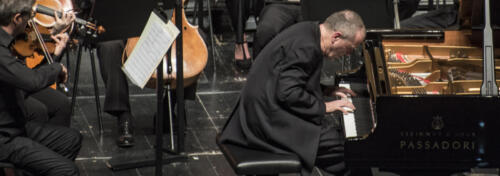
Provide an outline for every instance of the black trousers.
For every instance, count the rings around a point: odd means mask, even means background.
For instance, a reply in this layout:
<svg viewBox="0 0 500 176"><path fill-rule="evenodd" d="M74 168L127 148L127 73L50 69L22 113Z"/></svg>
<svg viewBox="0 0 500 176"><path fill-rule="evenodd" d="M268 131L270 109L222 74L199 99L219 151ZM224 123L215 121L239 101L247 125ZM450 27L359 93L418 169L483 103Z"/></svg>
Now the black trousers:
<svg viewBox="0 0 500 176"><path fill-rule="evenodd" d="M60 92L49 87L48 87L28 96L25 100L27 112L28 121L34 120L40 122L48 122L51 124L67 127L69 127L71 122L71 105L70 101L67 96Z"/></svg>
<svg viewBox="0 0 500 176"><path fill-rule="evenodd" d="M113 115L116 115L126 111L130 112L129 92L128 87L126 76L121 69L122 63L121 59L124 49L125 42L122 40L115 40L109 41L101 42L97 44L97 55L99 59L100 63L101 75L103 80L105 84L105 94L104 111L109 113Z"/></svg>
<svg viewBox="0 0 500 176"><path fill-rule="evenodd" d="M265 1L263 0L226 0L226 6L228 10L234 30L236 31L238 22L238 14L239 10L238 6L240 1L243 2L242 20L243 24L243 30L245 27L246 22L251 14L254 14L255 16L259 15L260 12L264 6Z"/></svg>
<svg viewBox="0 0 500 176"><path fill-rule="evenodd" d="M79 175L78 167L75 165L74 161L80 149L82 137L78 131L65 127L57 126L45 123L33 122L29 122L25 125L26 131L25 135L12 138L0 135L0 141L5 142L0 145L0 161L6 161L14 164L16 168L20 168L34 175L41 176L75 176Z"/></svg>
<svg viewBox="0 0 500 176"><path fill-rule="evenodd" d="M320 138L315 165L315 172L320 172L326 176L340 176L349 175L350 173L349 169L345 166L344 151L345 137L339 116L331 117L333 116L325 116L325 120L323 118Z"/></svg>
<svg viewBox="0 0 500 176"><path fill-rule="evenodd" d="M416 11L417 11L420 0L399 0L399 4L398 8L399 12L399 17L400 21L404 20L411 17Z"/></svg>
<svg viewBox="0 0 500 176"><path fill-rule="evenodd" d="M271 5L266 5L260 14L254 39L253 52L253 58L257 58L258 53L264 48L266 44L270 42L276 35L288 27L298 22L302 21L302 17L300 5L290 4L269 4Z"/></svg>
<svg viewBox="0 0 500 176"><path fill-rule="evenodd" d="M458 24L457 15L458 17L458 9L455 7L444 7L446 8L441 8L437 10L430 11L427 13L415 16L402 21L401 22L401 28L420 29L426 29L430 28L434 29L438 28L439 29L444 29L454 25Z"/></svg>

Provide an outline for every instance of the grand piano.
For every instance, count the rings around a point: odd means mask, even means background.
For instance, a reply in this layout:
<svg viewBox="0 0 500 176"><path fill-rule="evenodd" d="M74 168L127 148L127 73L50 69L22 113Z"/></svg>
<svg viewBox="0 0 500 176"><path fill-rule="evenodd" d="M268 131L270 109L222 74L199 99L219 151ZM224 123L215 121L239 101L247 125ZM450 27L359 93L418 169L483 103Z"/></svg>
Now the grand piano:
<svg viewBox="0 0 500 176"><path fill-rule="evenodd" d="M354 74L340 78L341 82L353 85L355 90L362 93L360 97L352 97L356 106L363 106L354 112L355 124L359 130L357 136L349 137L345 147L347 164L355 175L365 175L369 173L357 171L369 168L377 168L381 171L396 173L400 175L447 175L466 172L498 172L500 165L500 141L497 135L500 133L500 98L491 91L486 94L483 82L490 82L489 86L499 89L491 83L500 84L500 49L495 47L493 56L488 59L496 62L484 62L485 57L482 26L476 28L469 19L469 27L458 30L369 30L363 48L364 65ZM493 24L493 32L498 27ZM469 13L479 13L470 10Z"/></svg>

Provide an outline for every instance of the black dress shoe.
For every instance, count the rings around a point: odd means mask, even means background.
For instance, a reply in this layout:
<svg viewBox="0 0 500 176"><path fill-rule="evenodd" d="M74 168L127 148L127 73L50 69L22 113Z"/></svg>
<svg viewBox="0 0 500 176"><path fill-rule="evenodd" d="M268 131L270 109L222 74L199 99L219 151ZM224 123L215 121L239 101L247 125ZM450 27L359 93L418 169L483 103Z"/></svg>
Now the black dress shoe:
<svg viewBox="0 0 500 176"><path fill-rule="evenodd" d="M122 119L120 117L119 122L119 136L117 140L117 145L120 147L132 147L134 144L133 132L133 128L131 123L130 118L126 118Z"/></svg>
<svg viewBox="0 0 500 176"><path fill-rule="evenodd" d="M252 64L252 60L249 58L245 59L235 59L235 64L238 68L243 69L248 69L250 68Z"/></svg>

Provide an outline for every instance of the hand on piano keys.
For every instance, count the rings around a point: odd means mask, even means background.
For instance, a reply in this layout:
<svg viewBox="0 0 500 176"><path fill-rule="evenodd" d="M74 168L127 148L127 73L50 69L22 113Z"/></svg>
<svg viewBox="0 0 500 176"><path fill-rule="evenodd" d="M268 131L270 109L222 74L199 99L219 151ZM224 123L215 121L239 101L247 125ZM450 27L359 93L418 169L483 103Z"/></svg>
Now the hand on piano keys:
<svg viewBox="0 0 500 176"><path fill-rule="evenodd" d="M351 83L339 83L338 87L342 87L346 90L351 91L351 87L358 92L361 96L355 96L351 94L346 95L336 94L341 97L341 100L347 101L352 104L357 106L360 109L356 111L351 111L348 106L342 108L346 111L350 111L349 113L344 113L341 118L342 122L344 126L344 130L346 138L351 140L362 139L368 136L371 132L374 127L373 121L370 114L371 111L370 106L369 97L363 97L363 91L366 91L366 83L359 83L353 82ZM365 90L360 89L364 88ZM352 97L348 95L352 95Z"/></svg>
<svg viewBox="0 0 500 176"><path fill-rule="evenodd" d="M345 114L349 114L347 113L352 112L356 109L352 103L352 99L350 102L349 99L347 96L344 98L342 98L339 100L330 101L325 103L326 107L326 112L329 113L336 111L341 111Z"/></svg>

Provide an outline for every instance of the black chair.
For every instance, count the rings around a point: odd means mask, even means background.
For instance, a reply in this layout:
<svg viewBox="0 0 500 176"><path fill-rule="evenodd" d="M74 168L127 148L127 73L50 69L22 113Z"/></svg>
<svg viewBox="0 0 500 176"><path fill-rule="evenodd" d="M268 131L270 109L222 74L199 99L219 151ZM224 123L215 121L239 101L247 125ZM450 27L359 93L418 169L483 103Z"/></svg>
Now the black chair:
<svg viewBox="0 0 500 176"><path fill-rule="evenodd" d="M301 163L299 157L295 155L286 155L276 154L268 152L251 149L236 145L228 144L221 144L219 139L220 133L216 138L216 142L226 159L234 170L236 174L241 175L256 175L254 176L263 175L278 175L281 173L300 173L301 169Z"/></svg>

